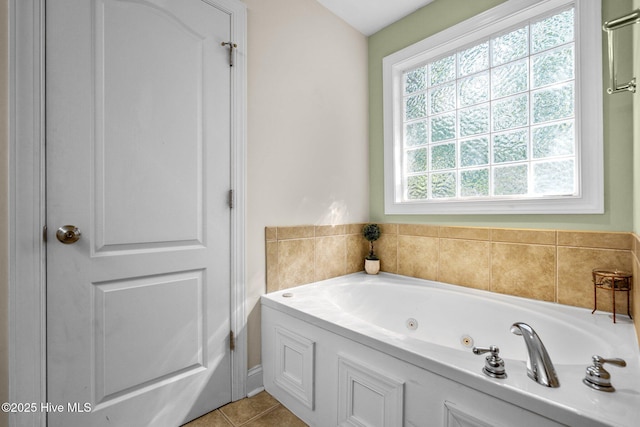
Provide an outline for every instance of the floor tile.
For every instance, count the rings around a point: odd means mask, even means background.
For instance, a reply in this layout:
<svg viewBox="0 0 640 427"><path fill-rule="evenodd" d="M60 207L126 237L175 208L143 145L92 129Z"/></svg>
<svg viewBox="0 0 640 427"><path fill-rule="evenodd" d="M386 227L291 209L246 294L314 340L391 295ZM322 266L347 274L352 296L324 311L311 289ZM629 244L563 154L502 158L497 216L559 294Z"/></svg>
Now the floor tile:
<svg viewBox="0 0 640 427"><path fill-rule="evenodd" d="M219 411L220 410L216 410L198 418L184 425L183 427L233 427L231 423L229 423Z"/></svg>
<svg viewBox="0 0 640 427"><path fill-rule="evenodd" d="M282 405L279 405L278 407L244 425L243 427L275 427L273 426L282 427L307 427L307 425L299 419L292 413Z"/></svg>
<svg viewBox="0 0 640 427"><path fill-rule="evenodd" d="M243 399L226 405L219 409L234 425L238 426L246 422L272 408L280 404L279 402L267 393L264 391L250 398Z"/></svg>

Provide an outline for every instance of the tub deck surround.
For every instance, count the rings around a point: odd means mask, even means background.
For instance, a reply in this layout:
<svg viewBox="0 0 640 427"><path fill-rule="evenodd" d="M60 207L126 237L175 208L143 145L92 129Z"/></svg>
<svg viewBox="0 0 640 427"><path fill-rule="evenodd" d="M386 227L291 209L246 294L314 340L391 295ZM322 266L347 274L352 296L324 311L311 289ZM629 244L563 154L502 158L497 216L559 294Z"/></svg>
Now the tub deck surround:
<svg viewBox="0 0 640 427"><path fill-rule="evenodd" d="M375 244L376 254L381 258L381 271L448 283L506 294L586 308L593 307L592 268L603 267L632 271L636 262L634 258L636 237L632 233L477 227L458 227L417 224L381 224L382 234ZM267 227L265 231L266 243L267 288L269 292L363 270L368 244L361 234L363 223L332 226ZM598 298L599 309L611 312L612 296L603 292ZM616 312L626 311L626 301L617 300Z"/></svg>
<svg viewBox="0 0 640 427"><path fill-rule="evenodd" d="M640 277L640 265L638 253L640 239L635 233L560 230L475 227L455 227L424 224L380 224L383 233L376 243L376 253L381 259L381 271L492 291L505 294L593 309L592 269L601 267L632 271L635 278ZM363 270L368 244L361 234L364 223L315 226L265 227L267 293ZM640 334L640 286L633 285L630 310ZM611 293L602 292L598 296L598 310L612 312ZM626 312L626 300L617 299L616 312Z"/></svg>
<svg viewBox="0 0 640 427"><path fill-rule="evenodd" d="M365 360L365 366L390 355L387 364L369 367L384 373L394 369L396 361L427 375L435 374L453 382L448 387L463 387L462 396L470 390L479 393L478 402L490 397L526 410L544 417L544 423L589 426L632 426L640 419L640 357L633 323L627 320L614 325L607 313L591 314L590 310L537 301L385 273L375 276L358 273L262 295L263 315L263 363L267 390L308 423L313 424L313 411L339 411L330 403L338 391L321 389L324 384L339 385L339 380L326 379L321 367L336 364L325 359L335 357L339 360ZM274 331L278 328L294 336L300 333L317 353L315 403L298 409L296 400L274 382ZM526 349L522 338L509 333L510 326L517 321L527 322L538 332L550 355L559 377L560 387L555 389L544 387L528 378L526 370ZM605 393L591 390L581 382L593 354L608 358L620 357L626 360L627 368L608 367L616 393ZM420 375L403 378L404 367L388 376L404 386L405 424L422 411L412 405L421 400L418 396L423 392L437 400L438 390L427 390L429 385L417 385ZM507 379L494 379L483 375L484 356L475 356L462 340L470 335L476 346L497 345L506 365ZM333 353L326 346L343 339ZM439 418L447 402L443 401L437 405ZM331 413L328 418L334 426L335 414Z"/></svg>

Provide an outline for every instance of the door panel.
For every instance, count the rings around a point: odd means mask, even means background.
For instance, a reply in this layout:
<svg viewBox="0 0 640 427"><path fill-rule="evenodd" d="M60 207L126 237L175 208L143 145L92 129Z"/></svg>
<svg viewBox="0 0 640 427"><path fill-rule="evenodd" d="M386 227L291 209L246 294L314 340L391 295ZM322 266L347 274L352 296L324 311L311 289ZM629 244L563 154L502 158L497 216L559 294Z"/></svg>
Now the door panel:
<svg viewBox="0 0 640 427"><path fill-rule="evenodd" d="M96 185L97 241L100 251L104 246L149 244L172 245L178 242L202 242L204 182L202 164L204 128L203 105L205 65L209 65L205 57L207 28L189 28L183 20L189 18L158 9L149 4L106 1L97 9L96 24L104 23L96 32L96 70L103 70L96 75L96 107L103 110L96 115ZM149 221L134 224L130 220L133 212L147 217ZM145 164L145 174L140 174L136 165ZM119 168L106 169L108 164L121 164ZM147 193L145 198L138 197L142 193Z"/></svg>
<svg viewBox="0 0 640 427"><path fill-rule="evenodd" d="M230 70L227 51L220 43L230 40L230 15L203 0L53 0L47 2L47 224L51 230L70 223L82 230L81 240L67 246L50 237L47 247L47 391L49 402L81 408L89 402L92 412L66 411L48 414L49 426L176 426L231 401L231 375L228 337L230 312L230 212L225 199L230 186Z"/></svg>
<svg viewBox="0 0 640 427"><path fill-rule="evenodd" d="M123 394L139 390L148 385L161 380L204 368L203 330L203 271L197 271L153 277L123 280L94 285L95 316L96 394L98 401L106 402ZM139 301L154 300L141 314ZM163 360L161 364L148 363L154 359Z"/></svg>

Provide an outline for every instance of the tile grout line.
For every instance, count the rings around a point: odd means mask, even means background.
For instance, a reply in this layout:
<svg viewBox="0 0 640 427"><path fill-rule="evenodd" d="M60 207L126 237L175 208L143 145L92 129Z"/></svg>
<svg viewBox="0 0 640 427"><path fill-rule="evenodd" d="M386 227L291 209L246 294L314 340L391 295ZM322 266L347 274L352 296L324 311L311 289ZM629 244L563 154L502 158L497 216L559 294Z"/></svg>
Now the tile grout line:
<svg viewBox="0 0 640 427"><path fill-rule="evenodd" d="M220 414L225 421L228 421L226 422L232 426L230 427L236 427L235 423L228 418L225 413L221 411L219 407L216 411Z"/></svg>
<svg viewBox="0 0 640 427"><path fill-rule="evenodd" d="M279 407L283 405L282 404L278 402L278 403L253 417L240 424L236 424L232 422L233 427L240 427L245 426L252 422L257 420L270 413L274 411Z"/></svg>

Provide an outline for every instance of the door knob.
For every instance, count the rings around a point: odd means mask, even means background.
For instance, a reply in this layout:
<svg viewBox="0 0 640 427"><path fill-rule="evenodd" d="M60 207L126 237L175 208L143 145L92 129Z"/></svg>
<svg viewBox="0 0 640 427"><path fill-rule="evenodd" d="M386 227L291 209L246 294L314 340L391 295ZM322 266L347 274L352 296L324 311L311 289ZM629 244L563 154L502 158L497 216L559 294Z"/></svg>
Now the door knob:
<svg viewBox="0 0 640 427"><path fill-rule="evenodd" d="M74 243L79 240L81 236L81 232L76 226L72 225L66 225L59 228L56 233L56 236L59 241L64 244L70 244Z"/></svg>

